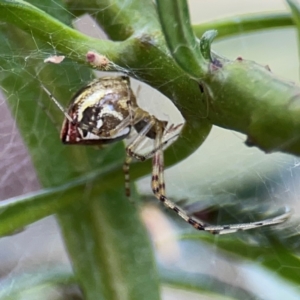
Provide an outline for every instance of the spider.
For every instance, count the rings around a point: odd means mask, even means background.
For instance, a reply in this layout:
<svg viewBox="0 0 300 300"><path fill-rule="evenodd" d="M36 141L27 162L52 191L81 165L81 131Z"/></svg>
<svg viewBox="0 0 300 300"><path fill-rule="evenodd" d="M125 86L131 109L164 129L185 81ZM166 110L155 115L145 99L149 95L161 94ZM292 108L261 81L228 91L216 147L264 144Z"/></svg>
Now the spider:
<svg viewBox="0 0 300 300"><path fill-rule="evenodd" d="M152 190L156 198L160 201L168 208L174 211L184 220L198 230L205 231L214 234L223 234L235 232L241 230L246 230L268 225L274 225L284 222L290 215L289 210L277 217L256 222L240 224L214 226L206 224L191 217L172 201L166 197L165 191L164 172L164 155L163 151L166 145L171 138L166 140L167 136L182 126L182 124L175 126L173 124L169 126L168 122L160 120L139 107L130 86L130 79L126 76L117 76L113 77L104 77L96 79L81 89L74 95L69 107L66 111L49 91L42 86L45 91L65 116L60 135L61 141L66 144L97 145L104 145L128 138L133 128L138 132L135 137L126 148L126 158L123 166L123 170L125 175L125 185L126 195L130 197L129 165L133 159L143 161L152 157L152 178L151 182ZM139 147L142 146L146 139L153 140L153 150L143 155L136 152Z"/></svg>

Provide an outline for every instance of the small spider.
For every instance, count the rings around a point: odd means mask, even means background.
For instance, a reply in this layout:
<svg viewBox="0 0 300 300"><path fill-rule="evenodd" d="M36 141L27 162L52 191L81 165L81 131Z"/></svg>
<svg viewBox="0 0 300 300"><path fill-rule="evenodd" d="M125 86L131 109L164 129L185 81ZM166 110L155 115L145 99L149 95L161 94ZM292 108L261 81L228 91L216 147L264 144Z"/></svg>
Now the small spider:
<svg viewBox="0 0 300 300"><path fill-rule="evenodd" d="M175 126L173 124L168 127L168 122L159 120L154 116L145 111L138 106L135 96L131 90L129 77L125 76L117 76L115 77L105 77L97 79L87 85L78 91L74 96L68 109L66 111L46 88L42 86L45 91L63 113L65 117L60 136L63 143L67 144L98 145L108 144L128 138L133 128L136 130L137 134L133 141L126 147L126 157L123 168L125 175L125 183L126 195L130 196L129 173L129 165L133 158L142 161L152 157L153 161L151 186L155 197L163 203L168 208L174 211L184 220L198 230L206 231L213 234L223 234L235 232L241 230L246 230L263 226L278 224L283 222L291 215L288 211L277 217L256 222L242 224L214 226L208 225L189 216L173 202L166 197L165 193L164 170L164 163L163 150L170 139L166 140L166 136L178 129L182 124ZM143 144L146 139L153 140L154 145L152 150L144 155L139 154L135 151Z"/></svg>

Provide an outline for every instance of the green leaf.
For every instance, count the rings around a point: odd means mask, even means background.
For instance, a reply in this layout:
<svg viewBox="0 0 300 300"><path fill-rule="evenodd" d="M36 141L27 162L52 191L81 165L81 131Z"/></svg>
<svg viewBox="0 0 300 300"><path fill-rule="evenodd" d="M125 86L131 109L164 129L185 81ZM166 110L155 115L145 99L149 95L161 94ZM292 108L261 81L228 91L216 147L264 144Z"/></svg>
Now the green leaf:
<svg viewBox="0 0 300 300"><path fill-rule="evenodd" d="M84 190L82 187L76 185L68 184L67 185L57 188L48 189L33 193L23 196L17 197L0 202L0 216L1 220L0 225L0 236L10 234L14 232L18 229L49 215L53 214L61 209L66 207L72 203L79 201Z"/></svg>
<svg viewBox="0 0 300 300"><path fill-rule="evenodd" d="M270 270L271 272L292 283L299 284L300 268L299 270L300 260L298 256L297 257L298 250L297 250L299 237L299 233L295 231L294 227L287 228L282 230L274 227L274 231L268 228L252 231L252 233L242 233L229 236L230 235L219 236L199 235L192 233L186 233L181 235L179 239L203 242L223 250L228 254L231 254L240 258L252 261ZM263 234L257 234L260 230Z"/></svg>
<svg viewBox="0 0 300 300"><path fill-rule="evenodd" d="M123 190L123 175L120 171L120 166L117 162L115 165L111 164L99 171L84 175L82 177L57 187L45 189L40 191L5 200L0 202L0 236L10 234L16 231L20 228L30 224L40 219L58 212L72 204L82 201L83 196L85 193L86 186L97 186L97 190L99 194L107 192L110 189L116 186L121 186L119 190ZM103 185L99 184L100 181Z"/></svg>
<svg viewBox="0 0 300 300"><path fill-rule="evenodd" d="M180 288L186 290L190 290L195 292L204 293L202 292L208 293L212 297L223 296L229 297L233 299L262 299L256 295L251 293L244 289L237 286L231 285L218 279L206 274L187 272L180 270L172 270L164 268L160 268L160 274L162 282L167 285L174 288Z"/></svg>
<svg viewBox="0 0 300 300"><path fill-rule="evenodd" d="M292 0L286 0L286 2L290 8L292 13L292 18L294 21L297 27L299 28L300 24L300 5L298 1Z"/></svg>
<svg viewBox="0 0 300 300"><path fill-rule="evenodd" d="M292 13L292 19L294 22L297 28L298 40L298 51L300 55L300 49L299 45L300 41L300 5L298 1L292 0L286 0L286 2L288 5Z"/></svg>
<svg viewBox="0 0 300 300"><path fill-rule="evenodd" d="M39 295L41 297L46 295L42 293L47 292L47 288L53 287L57 287L68 286L77 282L69 269L64 267L55 267L57 268L47 269L42 268L31 273L23 274L14 278L13 285L10 279L6 279L2 280L0 284L0 298L3 300L31 299L35 299ZM37 273L40 276L36 276Z"/></svg>
<svg viewBox="0 0 300 300"><path fill-rule="evenodd" d="M213 59L211 53L211 44L214 39L217 35L217 31L215 30L208 30L210 31L206 31L202 36L200 40L200 50L204 58L208 61L213 62Z"/></svg>
<svg viewBox="0 0 300 300"><path fill-rule="evenodd" d="M202 55L197 41L191 28L187 2L184 0L157 0L157 7L163 32L168 46L174 59L175 59L179 66L191 76L198 79L203 77L204 71L207 67L207 64Z"/></svg>

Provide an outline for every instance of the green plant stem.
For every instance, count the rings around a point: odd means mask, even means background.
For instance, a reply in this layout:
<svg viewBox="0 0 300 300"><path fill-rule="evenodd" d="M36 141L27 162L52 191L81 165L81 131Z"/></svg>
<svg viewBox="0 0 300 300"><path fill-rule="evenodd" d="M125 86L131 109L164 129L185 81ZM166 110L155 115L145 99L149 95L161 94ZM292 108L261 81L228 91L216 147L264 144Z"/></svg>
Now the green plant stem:
<svg viewBox="0 0 300 300"><path fill-rule="evenodd" d="M205 68L199 61L199 66L202 71L202 76L198 79L204 93L207 97L207 118L215 125L241 132L247 135L246 145L251 146L256 146L266 152L273 152L280 151L300 155L300 111L299 107L300 97L300 88L293 83L280 79L272 74L268 67L264 67L253 62L238 58L235 62L214 54L209 57L211 39L207 40L207 33L200 41L200 50L195 48L188 17L186 0L170 1L157 1L158 7L165 37L174 59L178 62L178 54L174 51L177 40L177 47L181 46L180 40L192 52L197 50L206 53L204 57L210 59L211 63ZM165 13L167 3L172 11L172 17ZM174 23L176 28L180 28L178 38L174 32ZM187 57L190 55L182 53L179 57ZM188 71L179 65L192 76L196 74ZM186 60L186 66L190 66Z"/></svg>
<svg viewBox="0 0 300 300"><path fill-rule="evenodd" d="M62 185L61 187L42 190L38 192L20 196L5 200L0 202L0 216L1 220L0 225L0 236L4 236L13 233L17 230L38 220L55 213L71 204L81 200L81 195L84 190L76 181L75 187L72 183L70 184Z"/></svg>
<svg viewBox="0 0 300 300"><path fill-rule="evenodd" d="M88 51L93 50L106 56L111 60L116 60L122 44L117 43L110 41L105 41L89 37L65 25L43 11L27 2L22 1L20 0L16 1L0 0L0 20L14 24L18 27L31 34L38 39L51 41L52 46L58 51L65 53L68 53L68 57L82 63L86 63L85 55Z"/></svg>
<svg viewBox="0 0 300 300"><path fill-rule="evenodd" d="M222 19L213 20L198 24L193 24L192 27L195 35L200 39L205 32L213 29L218 31L217 39L239 34L261 30L290 27L295 25L291 14L287 12L271 12L269 13L259 13L234 16ZM106 26L107 20L102 19L108 14L110 18L115 14L119 15L123 13L133 16L135 11L142 11L139 9L146 8L142 10L146 16L148 16L147 12L150 8L150 15L153 15L153 8L151 8L142 1L140 1L136 4L137 1L132 1L125 3L134 9L130 10L122 10L124 3L122 0L118 1L118 6L116 10L111 13L111 11L106 9L109 6L116 5L116 2L109 0L99 2L95 0L91 0L87 2L82 0L75 0L67 3L69 9L74 15L78 16L93 11L93 16L110 36L115 34L110 26ZM141 22L145 19L143 14L143 18L140 18L139 22ZM144 23L138 25L144 27ZM139 3L142 7L137 8ZM152 17L151 22L153 27L153 19ZM148 23L149 25L149 19L147 19ZM111 22L111 19L107 21ZM122 35L122 41L124 38ZM136 30L138 31L139 26Z"/></svg>
<svg viewBox="0 0 300 300"><path fill-rule="evenodd" d="M260 30L274 29L277 28L290 27L295 25L293 21L290 13L262 13L258 14L252 14L239 16L235 16L224 19L211 21L200 24L194 25L192 27L197 37L200 38L207 31L212 29L217 30L218 34L216 37L216 39L224 38L235 35L239 34L244 34L248 32L252 32Z"/></svg>
<svg viewBox="0 0 300 300"><path fill-rule="evenodd" d="M300 42L300 5L298 1L290 0L286 0L286 2L288 5L292 13L292 19L295 24L297 29L298 41L298 56L300 56L300 46L299 48Z"/></svg>
<svg viewBox="0 0 300 300"><path fill-rule="evenodd" d="M212 65L211 74L203 79L203 84L208 93L208 118L216 125L241 132L247 135L247 139L246 143L250 146L256 146L266 152L272 152L279 151L300 155L300 87L291 82L284 81L272 73L267 66L264 67L251 61L243 60L241 57L234 61L227 61L219 58L220 67Z"/></svg>
<svg viewBox="0 0 300 300"><path fill-rule="evenodd" d="M300 15L299 13L300 9L300 5L298 1L292 0L286 0L286 2L291 10L292 14L292 20L294 21L296 26L299 27L300 25Z"/></svg>

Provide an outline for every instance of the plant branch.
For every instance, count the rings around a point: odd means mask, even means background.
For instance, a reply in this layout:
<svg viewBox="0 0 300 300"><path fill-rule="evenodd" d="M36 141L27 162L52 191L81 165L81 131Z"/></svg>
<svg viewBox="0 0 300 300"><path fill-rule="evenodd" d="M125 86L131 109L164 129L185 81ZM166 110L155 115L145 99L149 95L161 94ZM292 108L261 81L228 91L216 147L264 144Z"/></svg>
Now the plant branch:
<svg viewBox="0 0 300 300"><path fill-rule="evenodd" d="M285 81L273 74L268 67L264 67L253 62L239 58L234 61L228 61L221 58L216 58L219 66L212 64L211 69L211 73L203 79L203 84L208 94L208 117L213 123L222 127L235 130L243 133L247 135L247 140L246 142L248 146L256 146L266 152L273 152L280 151L300 155L300 111L299 107L300 99L300 87L291 82Z"/></svg>
<svg viewBox="0 0 300 300"><path fill-rule="evenodd" d="M29 194L11 198L0 202L0 236L10 234L22 227L26 226L45 217L58 212L66 208L73 203L74 205L82 200L82 195L84 195L85 187L94 185L97 186L97 194L107 193L106 192L116 186L121 186L124 180L123 175L120 171L120 164L118 163L111 164L96 171L85 174L81 177L56 187L45 189ZM24 214L25 210L29 213ZM100 186L99 182L103 183Z"/></svg>
<svg viewBox="0 0 300 300"><path fill-rule="evenodd" d="M297 29L298 41L298 52L300 57L300 54L300 18L300 5L298 1L292 0L286 0L286 2L288 5L292 13L292 20L293 20L295 24Z"/></svg>
<svg viewBox="0 0 300 300"><path fill-rule="evenodd" d="M85 57L86 53L92 49L106 56L111 60L116 60L122 44L110 41L91 38L86 36L64 24L47 14L43 11L27 2L19 0L12 1L4 0L0 0L0 20L13 24L34 36L35 38L51 42L51 44L57 51L68 54L68 58L73 59L81 63L87 64Z"/></svg>
<svg viewBox="0 0 300 300"><path fill-rule="evenodd" d="M231 17L224 19L207 22L201 24L193 25L192 27L197 37L201 37L203 33L209 30L213 29L218 32L217 39L223 38L234 35L243 34L254 31L278 28L288 27L295 26L290 13L265 13L263 14L253 14L238 16Z"/></svg>

